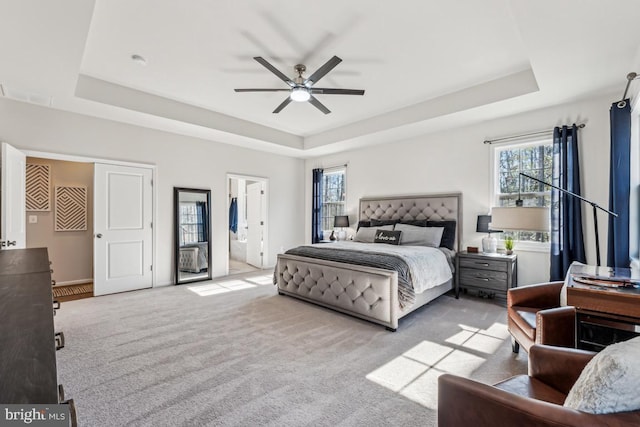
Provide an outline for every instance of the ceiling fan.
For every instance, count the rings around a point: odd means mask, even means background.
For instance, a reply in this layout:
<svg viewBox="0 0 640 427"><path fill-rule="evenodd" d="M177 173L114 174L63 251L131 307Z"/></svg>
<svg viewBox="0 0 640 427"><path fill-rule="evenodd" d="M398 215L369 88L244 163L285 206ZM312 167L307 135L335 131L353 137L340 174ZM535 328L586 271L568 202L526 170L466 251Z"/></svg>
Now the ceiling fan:
<svg viewBox="0 0 640 427"><path fill-rule="evenodd" d="M342 61L339 57L334 56L306 79L302 76L306 70L306 66L302 64L298 64L293 67L298 76L290 79L262 57L254 57L254 59L286 83L290 87L286 89L272 89L264 88L242 89L235 89L235 92L290 92L289 96L272 112L277 114L292 101L301 102L309 102L325 114L332 112L313 95L364 95L364 90L330 88L317 88L312 86L316 83Z"/></svg>

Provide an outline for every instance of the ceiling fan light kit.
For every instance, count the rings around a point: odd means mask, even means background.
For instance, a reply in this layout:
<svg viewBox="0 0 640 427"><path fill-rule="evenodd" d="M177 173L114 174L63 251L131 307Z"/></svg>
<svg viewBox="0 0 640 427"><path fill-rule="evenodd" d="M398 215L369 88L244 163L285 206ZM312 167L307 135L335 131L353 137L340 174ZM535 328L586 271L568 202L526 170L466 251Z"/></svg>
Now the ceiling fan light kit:
<svg viewBox="0 0 640 427"><path fill-rule="evenodd" d="M326 115L331 111L314 96L314 94L329 95L364 95L365 90L353 89L323 88L315 88L312 86L316 83L342 61L339 57L334 56L317 70L312 75L305 79L302 74L306 71L306 66L302 64L295 65L294 69L297 75L294 79L290 79L262 57L254 57L254 59L287 84L290 89L268 89L264 88L256 89L235 89L236 92L273 92L290 91L289 95L272 113L278 113L292 101L299 102L309 102Z"/></svg>
<svg viewBox="0 0 640 427"><path fill-rule="evenodd" d="M291 90L290 99L296 102L307 102L311 98L311 94L309 92L308 88L302 87L296 87Z"/></svg>

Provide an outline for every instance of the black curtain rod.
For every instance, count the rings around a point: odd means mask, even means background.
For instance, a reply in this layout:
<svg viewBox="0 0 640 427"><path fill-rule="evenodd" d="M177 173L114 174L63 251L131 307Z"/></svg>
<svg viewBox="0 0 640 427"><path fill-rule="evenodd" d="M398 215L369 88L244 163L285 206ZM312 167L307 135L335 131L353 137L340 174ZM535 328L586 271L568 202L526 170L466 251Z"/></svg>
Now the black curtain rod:
<svg viewBox="0 0 640 427"><path fill-rule="evenodd" d="M553 129L547 130L521 134L513 135L505 137L488 140L486 140L482 143L487 144L493 144L493 143L505 141L513 139L517 139L530 136L542 135L551 134L553 133ZM587 125L582 123L575 126L581 129Z"/></svg>
<svg viewBox="0 0 640 427"><path fill-rule="evenodd" d="M633 72L631 72L626 76L627 80L626 86L622 98L617 104L617 108L622 108L626 107L626 101L628 90L632 81L636 78L637 78L637 73Z"/></svg>

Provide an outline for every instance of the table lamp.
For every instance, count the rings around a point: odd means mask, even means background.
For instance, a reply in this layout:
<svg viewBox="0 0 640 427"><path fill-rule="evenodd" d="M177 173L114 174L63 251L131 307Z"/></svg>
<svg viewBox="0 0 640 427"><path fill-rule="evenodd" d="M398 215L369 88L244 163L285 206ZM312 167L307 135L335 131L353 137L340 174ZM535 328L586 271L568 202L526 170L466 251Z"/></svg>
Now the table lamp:
<svg viewBox="0 0 640 427"><path fill-rule="evenodd" d="M491 236L491 232L492 233L502 232L502 230L495 230L490 228L489 225L491 222L491 215L477 215L477 223L476 232L488 233L488 235L482 239L482 249L484 253L497 253L497 239Z"/></svg>
<svg viewBox="0 0 640 427"><path fill-rule="evenodd" d="M344 215L339 215L341 216L335 216L334 219L334 227L337 228L339 227L340 229L337 234L337 240L346 240L346 232L344 229L345 227L349 227L349 220L348 216Z"/></svg>

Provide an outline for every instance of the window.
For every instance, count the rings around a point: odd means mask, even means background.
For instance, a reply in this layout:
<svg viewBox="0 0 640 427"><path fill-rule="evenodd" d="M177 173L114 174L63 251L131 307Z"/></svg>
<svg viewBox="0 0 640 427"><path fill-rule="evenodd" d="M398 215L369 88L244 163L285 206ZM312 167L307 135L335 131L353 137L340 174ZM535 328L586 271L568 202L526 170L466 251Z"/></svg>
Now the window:
<svg viewBox="0 0 640 427"><path fill-rule="evenodd" d="M202 241L203 219L202 221L203 216L199 211L200 208L196 202L180 202L180 245L195 243Z"/></svg>
<svg viewBox="0 0 640 427"><path fill-rule="evenodd" d="M346 168L342 167L325 170L323 175L322 192L322 230L332 230L334 227L334 217L337 215L345 215L346 187Z"/></svg>
<svg viewBox="0 0 640 427"><path fill-rule="evenodd" d="M515 206L519 195L523 202L523 206L550 206L551 196L551 188L545 185L523 177L519 181L519 173L521 172L546 182L552 182L552 170L553 144L551 140L546 140L529 143L502 145L494 148L493 155L495 168L494 183L494 206ZM505 237L510 236L516 240L530 242L549 243L549 232L511 231L503 233Z"/></svg>

